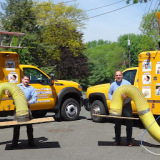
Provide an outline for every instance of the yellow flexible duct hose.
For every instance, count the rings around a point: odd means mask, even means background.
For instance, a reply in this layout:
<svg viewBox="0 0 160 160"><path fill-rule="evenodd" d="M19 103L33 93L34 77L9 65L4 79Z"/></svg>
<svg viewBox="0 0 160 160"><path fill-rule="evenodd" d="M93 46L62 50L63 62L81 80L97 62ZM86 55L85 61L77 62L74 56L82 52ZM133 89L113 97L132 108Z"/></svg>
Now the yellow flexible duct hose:
<svg viewBox="0 0 160 160"><path fill-rule="evenodd" d="M150 125L150 127L148 130L149 134L157 141L160 143L160 128L156 121L154 124L155 119L151 111L150 110L149 106L146 99L145 98L143 94L139 89L134 86L130 85L122 85L124 86L120 86L114 93L112 97L112 100L110 105L110 109L109 113L112 115L121 116L122 112L123 102L123 98L122 100L121 94L123 93L127 95L133 100L135 104L140 118L145 128L148 128Z"/></svg>
<svg viewBox="0 0 160 160"><path fill-rule="evenodd" d="M16 107L16 117L20 117L18 118L24 117L28 117L29 119L29 111L25 96L22 90L18 86L14 84L9 82L5 82L5 83L0 84L0 102L4 94L5 90L8 90L12 96Z"/></svg>

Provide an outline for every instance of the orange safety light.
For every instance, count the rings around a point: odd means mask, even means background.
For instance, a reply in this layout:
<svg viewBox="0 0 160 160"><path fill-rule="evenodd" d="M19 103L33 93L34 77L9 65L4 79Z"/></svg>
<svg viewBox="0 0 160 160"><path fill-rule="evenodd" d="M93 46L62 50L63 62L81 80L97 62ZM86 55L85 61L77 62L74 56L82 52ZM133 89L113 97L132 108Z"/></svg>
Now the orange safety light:
<svg viewBox="0 0 160 160"><path fill-rule="evenodd" d="M159 28L159 34L160 32L160 12L157 12L157 16Z"/></svg>

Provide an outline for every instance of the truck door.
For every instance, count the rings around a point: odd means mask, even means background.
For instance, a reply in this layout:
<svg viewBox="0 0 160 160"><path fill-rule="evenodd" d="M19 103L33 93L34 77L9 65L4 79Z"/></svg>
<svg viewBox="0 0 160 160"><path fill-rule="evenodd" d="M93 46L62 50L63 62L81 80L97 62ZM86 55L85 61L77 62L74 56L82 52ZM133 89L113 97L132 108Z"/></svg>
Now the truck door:
<svg viewBox="0 0 160 160"><path fill-rule="evenodd" d="M39 70L35 68L23 68L23 71L24 75L29 75L30 77L30 85L34 87L36 90L38 97L37 102L35 104L31 105L31 110L39 110L50 109L54 108L55 104L55 96L54 89L52 87L54 86L49 86L48 83L48 77Z"/></svg>
<svg viewBox="0 0 160 160"><path fill-rule="evenodd" d="M132 85L136 85L133 83L135 83L135 79L137 71L136 69L134 70L128 70L123 73L123 78L130 82Z"/></svg>
<svg viewBox="0 0 160 160"><path fill-rule="evenodd" d="M137 83L138 85L137 78L137 69L133 69L135 70L128 70L124 72L123 73L123 78L130 82L131 84L137 87L138 87ZM132 100L131 102L132 108L132 112L135 113L137 112L137 110L134 102Z"/></svg>

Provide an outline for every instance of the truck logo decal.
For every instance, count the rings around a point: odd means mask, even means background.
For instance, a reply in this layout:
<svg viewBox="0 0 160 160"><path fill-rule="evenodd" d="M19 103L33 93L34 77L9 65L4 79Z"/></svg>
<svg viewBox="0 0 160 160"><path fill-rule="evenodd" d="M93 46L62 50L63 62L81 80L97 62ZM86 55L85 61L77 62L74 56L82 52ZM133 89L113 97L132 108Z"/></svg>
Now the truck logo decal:
<svg viewBox="0 0 160 160"><path fill-rule="evenodd" d="M50 102L50 100L41 100L36 102L37 103L45 103L43 102L47 103L45 102Z"/></svg>
<svg viewBox="0 0 160 160"><path fill-rule="evenodd" d="M8 61L8 59L5 63L5 66L6 70L15 70L15 62L13 61Z"/></svg>

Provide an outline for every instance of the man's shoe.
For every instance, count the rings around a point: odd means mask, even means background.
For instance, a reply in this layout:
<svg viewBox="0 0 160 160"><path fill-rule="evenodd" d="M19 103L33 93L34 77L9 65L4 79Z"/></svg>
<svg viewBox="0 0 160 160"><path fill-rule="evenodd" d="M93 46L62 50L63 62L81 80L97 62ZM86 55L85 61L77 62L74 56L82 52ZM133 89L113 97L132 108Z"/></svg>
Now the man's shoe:
<svg viewBox="0 0 160 160"><path fill-rule="evenodd" d="M131 147L133 146L133 143L131 142L127 144L130 148Z"/></svg>
<svg viewBox="0 0 160 160"><path fill-rule="evenodd" d="M31 142L27 144L31 147L36 147L36 144L33 142Z"/></svg>
<svg viewBox="0 0 160 160"><path fill-rule="evenodd" d="M18 145L18 143L12 143L11 148L16 148Z"/></svg>
<svg viewBox="0 0 160 160"><path fill-rule="evenodd" d="M114 145L116 146L120 146L121 145L120 142L116 142L115 140Z"/></svg>

